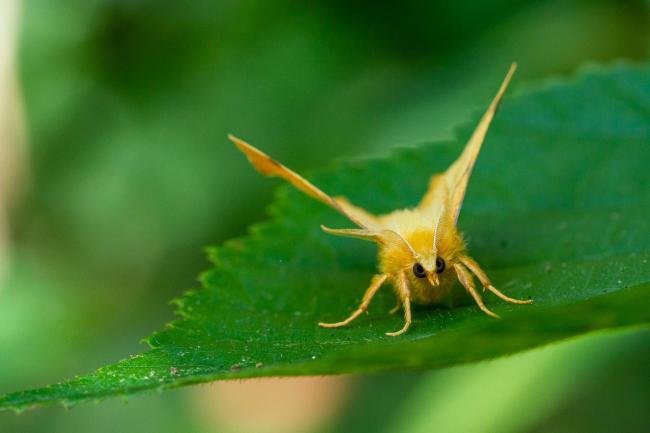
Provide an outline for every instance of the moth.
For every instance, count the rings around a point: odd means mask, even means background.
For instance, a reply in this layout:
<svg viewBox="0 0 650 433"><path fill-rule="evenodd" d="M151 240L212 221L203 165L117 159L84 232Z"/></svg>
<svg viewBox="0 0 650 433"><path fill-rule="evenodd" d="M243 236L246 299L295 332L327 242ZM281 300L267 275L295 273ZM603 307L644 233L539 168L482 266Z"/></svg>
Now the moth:
<svg viewBox="0 0 650 433"><path fill-rule="evenodd" d="M356 206L343 197L331 197L301 176L241 139L229 134L229 138L259 172L265 175L283 178L305 194L331 207L355 224L357 228L337 229L321 226L322 230L330 234L372 241L378 245L378 273L373 276L359 306L344 320L333 323L319 323L320 327L335 328L347 325L366 311L372 299L383 284L392 283L398 304L391 312L404 311L404 323L401 329L385 334L391 336L397 336L407 332L412 322L411 303L426 305L448 305L453 302L455 285L457 280L484 313L495 318L500 317L487 308L475 286L474 275L484 288L508 303L527 304L533 301L511 298L495 288L486 274L475 260L468 255L465 241L457 226L458 219L471 173L488 130L517 66L513 62L497 93L479 122L460 156L445 172L434 174L431 178L426 193L415 208L399 209L385 215L375 215L360 207Z"/></svg>

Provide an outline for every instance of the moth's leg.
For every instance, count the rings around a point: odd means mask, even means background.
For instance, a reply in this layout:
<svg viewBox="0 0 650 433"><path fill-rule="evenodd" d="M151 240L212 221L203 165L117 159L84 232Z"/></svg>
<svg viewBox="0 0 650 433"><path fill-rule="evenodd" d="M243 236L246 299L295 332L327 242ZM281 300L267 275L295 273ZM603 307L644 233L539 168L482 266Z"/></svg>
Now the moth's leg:
<svg viewBox="0 0 650 433"><path fill-rule="evenodd" d="M516 304L529 304L533 302L533 300L521 300L509 297L494 287L485 273L475 260L467 256L461 257L461 262L478 278L483 286L484 290L487 289L489 290L497 296L505 301Z"/></svg>
<svg viewBox="0 0 650 433"><path fill-rule="evenodd" d="M403 326L400 330L393 332L387 332L386 335L391 336L398 336L404 333L408 330L410 326L412 321L411 312L410 291L408 289L407 282L406 278L403 273L400 273L397 278L398 288L398 296L401 301L404 312L404 316L405 322Z"/></svg>
<svg viewBox="0 0 650 433"><path fill-rule="evenodd" d="M351 322L364 312L366 311L370 302L378 290L387 278L386 274L374 275L370 285L366 291L358 308L346 319L342 321L334 323L326 323L322 322L318 323L319 326L327 328L332 328L344 326Z"/></svg>
<svg viewBox="0 0 650 433"><path fill-rule="evenodd" d="M389 309L389 314L394 314L398 312L402 305L402 303L399 297L396 297L396 304L390 311Z"/></svg>
<svg viewBox="0 0 650 433"><path fill-rule="evenodd" d="M488 315L496 318L500 318L499 316L490 310L485 306L481 297L479 293L475 289L473 278L469 271L461 264L458 263L453 265L459 280L473 298L481 310Z"/></svg>

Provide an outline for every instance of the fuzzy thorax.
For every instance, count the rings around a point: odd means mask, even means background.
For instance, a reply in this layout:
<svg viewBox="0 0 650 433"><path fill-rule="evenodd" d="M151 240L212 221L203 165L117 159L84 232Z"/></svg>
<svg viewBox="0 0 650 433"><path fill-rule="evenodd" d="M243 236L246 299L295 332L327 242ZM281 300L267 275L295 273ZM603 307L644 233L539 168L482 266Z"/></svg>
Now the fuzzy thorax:
<svg viewBox="0 0 650 433"><path fill-rule="evenodd" d="M379 265L381 273L393 276L403 274L407 277L410 295L413 302L426 305L433 304L448 304L457 278L452 267L465 253L465 244L461 235L456 229L455 225L446 223L442 220L441 224L431 227L430 220L431 215L425 215L416 209L408 209L394 212L381 218L384 226L398 233L402 241L380 242L379 247ZM418 277L413 273L413 268L416 263L421 264L426 273L426 277ZM445 262L444 270L438 273L436 263L439 258Z"/></svg>

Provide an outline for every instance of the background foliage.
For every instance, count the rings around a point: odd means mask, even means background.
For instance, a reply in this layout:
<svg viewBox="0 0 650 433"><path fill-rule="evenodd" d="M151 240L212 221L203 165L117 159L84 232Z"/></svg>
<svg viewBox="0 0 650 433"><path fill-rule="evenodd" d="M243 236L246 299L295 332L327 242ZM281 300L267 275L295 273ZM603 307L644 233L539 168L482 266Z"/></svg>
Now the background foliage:
<svg viewBox="0 0 650 433"><path fill-rule="evenodd" d="M646 57L649 51L646 2L563 2L505 1L427 7L409 1L398 9L386 9L367 2L352 8L345 2L323 2L307 7L281 2L196 2L191 5L145 2L96 1L62 5L39 1L24 4L20 51L21 76L29 126L31 183L13 216L12 271L0 290L1 390L11 390L53 382L142 351L136 340L173 318L165 301L179 294L206 265L199 248L239 235L250 222L261 219L272 186L245 167L223 138L227 132L241 132L298 170L319 166L332 157L382 154L389 146L450 137L450 127L463 121L490 96L505 64L516 58L520 64L519 83L570 71L585 61ZM54 408L19 418L2 412L0 424L23 431L48 425L52 431L113 428L147 420L151 431L175 431L181 426L207 430L185 391L138 400L125 407L118 403L78 408L68 414ZM589 407L578 397L589 389L625 383L634 389L634 362L645 345L638 343L629 345L630 354L614 361L597 348L582 365L603 363L607 378L595 367L582 385L569 378L557 408L536 407L542 415L536 429L580 422L566 414ZM390 394L425 388L421 376L358 378L354 393ZM340 414L342 421L354 425L352 406L364 399L350 397L351 403ZM437 372L430 380L440 384L454 373ZM236 177L239 188L256 194L240 195L228 181ZM599 401L590 406L597 414Z"/></svg>

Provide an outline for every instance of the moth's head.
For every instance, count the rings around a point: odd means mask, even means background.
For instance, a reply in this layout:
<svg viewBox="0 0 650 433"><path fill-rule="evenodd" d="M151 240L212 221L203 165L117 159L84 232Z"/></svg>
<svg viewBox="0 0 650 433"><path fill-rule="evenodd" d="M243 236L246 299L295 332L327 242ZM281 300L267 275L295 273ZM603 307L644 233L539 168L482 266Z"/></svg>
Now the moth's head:
<svg viewBox="0 0 650 433"><path fill-rule="evenodd" d="M410 232L402 236L395 232L387 231L383 232L380 253L380 265L383 272L394 275L404 272L412 286L424 289L452 284L454 279L453 265L458 262L464 250L464 244L461 237L454 228L444 234L435 235L434 231L429 228L421 228Z"/></svg>
<svg viewBox="0 0 650 433"><path fill-rule="evenodd" d="M447 265L446 261L442 256L424 255L415 256L410 270L412 277L424 280L425 279L433 286L438 286L440 283L440 279L439 275L446 271Z"/></svg>
<svg viewBox="0 0 650 433"><path fill-rule="evenodd" d="M454 281L453 267L459 260L464 250L464 243L460 234L453 228L443 233L436 233L431 230L416 231L406 238L411 250L411 262L408 267L409 280L417 286L428 285L435 287L448 284Z"/></svg>

